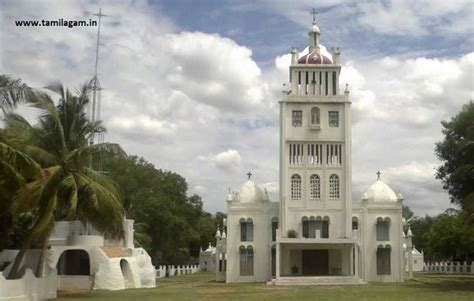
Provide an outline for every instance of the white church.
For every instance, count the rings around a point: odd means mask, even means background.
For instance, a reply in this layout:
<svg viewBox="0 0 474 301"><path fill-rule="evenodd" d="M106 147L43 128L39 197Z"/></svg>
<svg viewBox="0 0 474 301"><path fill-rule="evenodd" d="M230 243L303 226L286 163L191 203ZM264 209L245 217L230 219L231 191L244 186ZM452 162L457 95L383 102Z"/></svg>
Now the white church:
<svg viewBox="0 0 474 301"><path fill-rule="evenodd" d="M324 56L320 48L320 30L314 21L309 30L309 53L301 56L298 49L293 48L289 76L289 91L285 91L280 102L279 185L279 200L275 202L251 180L251 174L238 191L229 192L227 199L227 219L221 230L216 231L216 281L235 282L265 282L276 285L361 284L373 281L386 282L400 282L405 280L405 256L404 243L411 249L411 232L406 238L402 228L402 195L394 192L382 179L379 172L375 181L356 203L352 200L351 117L351 105L347 85L344 92L340 93L339 80L341 69L339 48L332 48L332 58Z"/></svg>

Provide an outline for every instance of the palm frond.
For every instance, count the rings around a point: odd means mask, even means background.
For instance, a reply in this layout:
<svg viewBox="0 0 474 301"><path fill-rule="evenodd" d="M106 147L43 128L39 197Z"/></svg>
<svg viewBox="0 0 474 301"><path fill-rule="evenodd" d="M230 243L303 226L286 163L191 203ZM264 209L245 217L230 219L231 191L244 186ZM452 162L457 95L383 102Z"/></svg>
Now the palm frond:
<svg viewBox="0 0 474 301"><path fill-rule="evenodd" d="M92 159L101 156L118 157L122 157L127 155L120 146L119 144L111 143L101 143L99 144L90 145L80 148L74 150L69 153L66 159L72 161L76 165L83 165L88 162L91 162Z"/></svg>
<svg viewBox="0 0 474 301"><path fill-rule="evenodd" d="M0 106L1 110L5 113L9 111L15 107L20 103L25 101L28 97L31 92L31 88L30 88L24 83L19 79L14 79L6 75L0 75Z"/></svg>
<svg viewBox="0 0 474 301"><path fill-rule="evenodd" d="M35 175L40 171L40 167L38 163L26 154L7 144L3 142L0 142L0 157L2 161L10 165L15 167L20 174L25 178L31 178Z"/></svg>

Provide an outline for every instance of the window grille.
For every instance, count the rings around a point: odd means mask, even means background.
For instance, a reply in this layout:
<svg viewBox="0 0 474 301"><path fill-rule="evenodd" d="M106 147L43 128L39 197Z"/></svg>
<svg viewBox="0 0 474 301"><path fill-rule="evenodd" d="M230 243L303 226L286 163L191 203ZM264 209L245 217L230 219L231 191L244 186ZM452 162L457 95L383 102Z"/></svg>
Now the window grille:
<svg viewBox="0 0 474 301"><path fill-rule="evenodd" d="M310 176L310 199L320 199L320 178L318 175L314 174Z"/></svg>
<svg viewBox="0 0 474 301"><path fill-rule="evenodd" d="M293 174L291 178L291 199L301 199L302 191L301 177L297 174Z"/></svg>
<svg viewBox="0 0 474 301"><path fill-rule="evenodd" d="M329 111L329 126L332 127L338 127L339 125L339 112L337 111Z"/></svg>
<svg viewBox="0 0 474 301"><path fill-rule="evenodd" d="M340 196L340 186L339 177L335 174L334 174L330 176L329 181L329 198L332 199L338 199Z"/></svg>
<svg viewBox="0 0 474 301"><path fill-rule="evenodd" d="M298 127L302 126L302 111L300 110L296 110L292 111L292 125L296 127Z"/></svg>

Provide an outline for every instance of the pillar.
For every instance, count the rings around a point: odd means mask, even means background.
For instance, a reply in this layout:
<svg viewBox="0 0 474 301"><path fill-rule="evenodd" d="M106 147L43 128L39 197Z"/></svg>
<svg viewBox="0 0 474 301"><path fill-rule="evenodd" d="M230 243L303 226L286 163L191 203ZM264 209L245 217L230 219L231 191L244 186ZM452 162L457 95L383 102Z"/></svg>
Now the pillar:
<svg viewBox="0 0 474 301"><path fill-rule="evenodd" d="M360 254L359 247L356 243L354 246L355 252L355 263L354 268L355 266L354 275L358 278L360 278L359 273L359 258Z"/></svg>
<svg viewBox="0 0 474 301"><path fill-rule="evenodd" d="M277 242L276 245L276 264L275 262L276 266L275 277L278 281L280 278L280 243Z"/></svg>

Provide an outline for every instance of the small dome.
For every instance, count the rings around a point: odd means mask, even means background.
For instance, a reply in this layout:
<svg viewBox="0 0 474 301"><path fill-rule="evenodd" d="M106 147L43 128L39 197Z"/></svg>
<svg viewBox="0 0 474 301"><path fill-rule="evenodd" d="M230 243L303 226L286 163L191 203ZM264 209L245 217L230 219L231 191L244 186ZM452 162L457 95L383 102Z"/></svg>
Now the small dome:
<svg viewBox="0 0 474 301"><path fill-rule="evenodd" d="M319 33L320 35L320 30L318 26L317 27L316 23L312 23L312 24L309 28L308 33Z"/></svg>
<svg viewBox="0 0 474 301"><path fill-rule="evenodd" d="M317 51L313 51L301 57L298 61L299 64L332 64L332 60L329 58L323 55L316 52Z"/></svg>
<svg viewBox="0 0 474 301"><path fill-rule="evenodd" d="M394 191L385 183L379 178L372 186L370 186L366 193L366 199L370 202L385 202L383 203L391 202L395 202L399 201Z"/></svg>
<svg viewBox="0 0 474 301"><path fill-rule="evenodd" d="M241 203L245 203L262 202L264 199L264 194L260 188L252 181L248 179L241 187L238 194L238 199Z"/></svg>

